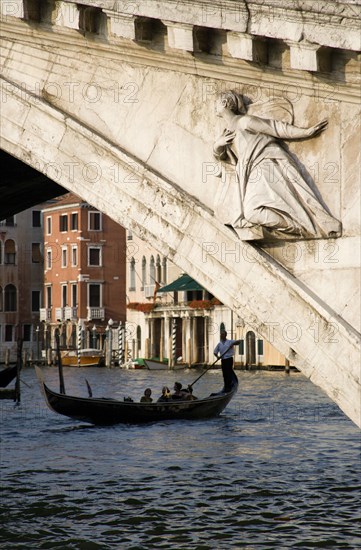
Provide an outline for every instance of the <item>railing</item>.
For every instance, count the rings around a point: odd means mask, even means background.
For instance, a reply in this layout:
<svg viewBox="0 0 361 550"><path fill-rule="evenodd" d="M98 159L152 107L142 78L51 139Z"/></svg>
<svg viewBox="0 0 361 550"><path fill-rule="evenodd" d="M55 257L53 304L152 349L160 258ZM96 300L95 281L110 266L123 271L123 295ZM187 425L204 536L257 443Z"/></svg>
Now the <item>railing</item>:
<svg viewBox="0 0 361 550"><path fill-rule="evenodd" d="M73 320L77 319L77 307L72 307L68 306L62 309L64 309L64 318L67 320Z"/></svg>
<svg viewBox="0 0 361 550"><path fill-rule="evenodd" d="M105 308L99 307L87 307L87 321L92 320L99 319L104 320L105 316Z"/></svg>
<svg viewBox="0 0 361 550"><path fill-rule="evenodd" d="M40 321L50 321L51 319L51 308L40 308Z"/></svg>
<svg viewBox="0 0 361 550"><path fill-rule="evenodd" d="M55 317L57 321L61 321L65 320L64 311L65 308L55 308Z"/></svg>

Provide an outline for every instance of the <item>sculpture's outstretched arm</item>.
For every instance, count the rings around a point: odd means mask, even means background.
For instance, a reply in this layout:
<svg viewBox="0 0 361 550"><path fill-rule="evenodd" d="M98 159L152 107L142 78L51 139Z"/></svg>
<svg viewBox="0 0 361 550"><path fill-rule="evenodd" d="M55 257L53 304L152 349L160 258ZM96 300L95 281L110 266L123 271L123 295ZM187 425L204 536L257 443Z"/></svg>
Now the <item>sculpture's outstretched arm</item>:
<svg viewBox="0 0 361 550"><path fill-rule="evenodd" d="M254 116L247 116L249 115L243 117L243 119L241 123L244 129L254 133L261 133L282 139L291 139L293 140L310 138L318 135L326 129L328 122L324 120L314 126L307 128L302 128L280 121L261 118Z"/></svg>

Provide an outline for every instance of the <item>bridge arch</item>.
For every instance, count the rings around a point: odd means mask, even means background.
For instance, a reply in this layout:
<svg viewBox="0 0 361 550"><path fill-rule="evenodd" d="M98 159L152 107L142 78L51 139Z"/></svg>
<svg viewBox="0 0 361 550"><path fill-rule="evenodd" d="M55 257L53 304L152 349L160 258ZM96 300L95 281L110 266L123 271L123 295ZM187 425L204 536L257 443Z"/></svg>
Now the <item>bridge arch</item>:
<svg viewBox="0 0 361 550"><path fill-rule="evenodd" d="M41 172L66 189L73 192L151 244L214 294L259 334L269 340L307 376L315 383L323 388L356 423L360 423L360 386L358 364L359 334L315 295L267 254L253 245L239 240L235 234L217 220L210 209L177 185L154 170L131 153L69 114L63 112L44 99L28 92L15 83L2 80L6 100L2 107L2 148L8 153ZM322 337L316 341L314 332L308 329L312 323L316 324L324 335L337 322L337 342ZM284 337L284 327L289 322L300 327L298 341L290 345ZM116 177L110 168L117 166ZM329 376L331 365L334 372Z"/></svg>

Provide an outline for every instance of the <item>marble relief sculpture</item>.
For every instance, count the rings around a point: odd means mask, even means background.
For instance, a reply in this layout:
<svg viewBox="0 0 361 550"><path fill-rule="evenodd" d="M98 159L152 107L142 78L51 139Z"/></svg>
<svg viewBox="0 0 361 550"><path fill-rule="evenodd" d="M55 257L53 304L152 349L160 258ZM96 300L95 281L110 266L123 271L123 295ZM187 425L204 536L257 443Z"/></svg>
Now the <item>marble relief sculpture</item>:
<svg viewBox="0 0 361 550"><path fill-rule="evenodd" d="M225 125L224 133L214 142L214 154L217 160L222 161L223 167L233 174L231 196L231 204L227 208L225 200L221 199L216 210L223 210L223 221L235 229L260 227L279 234L297 236L303 238L327 238L339 236L341 232L341 223L330 214L318 194L317 189L312 189L302 174L301 168L281 140L301 140L315 137L326 129L328 121L323 121L309 128L300 128L292 124L293 118L292 105L288 104L288 110L282 106L285 121L272 119L276 112L271 105L263 104L263 110L251 105L247 110L242 96L230 91L220 95L216 103L216 114L224 119ZM280 119L280 107L277 115Z"/></svg>

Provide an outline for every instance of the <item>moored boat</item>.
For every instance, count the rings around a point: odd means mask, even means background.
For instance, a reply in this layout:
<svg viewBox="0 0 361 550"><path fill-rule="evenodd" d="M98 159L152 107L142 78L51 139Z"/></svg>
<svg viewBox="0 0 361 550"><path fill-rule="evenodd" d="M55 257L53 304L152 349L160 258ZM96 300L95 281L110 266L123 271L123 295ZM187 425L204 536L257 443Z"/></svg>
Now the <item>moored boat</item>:
<svg viewBox="0 0 361 550"><path fill-rule="evenodd" d="M0 388L5 388L10 382L16 378L17 374L17 365L13 365L15 366L7 367L0 371Z"/></svg>
<svg viewBox="0 0 361 550"><path fill-rule="evenodd" d="M63 366L70 366L75 367L79 366L83 367L98 366L103 366L104 362L104 353L102 350L90 348L85 349L80 349L78 358L78 350L61 350L61 360Z"/></svg>
<svg viewBox="0 0 361 550"><path fill-rule="evenodd" d="M192 400L171 400L164 402L143 403L128 401L122 401L110 398L78 397L55 392L45 384L40 367L36 367L36 373L48 407L56 413L78 420L89 422L98 425L108 425L122 423L142 423L166 420L184 419L199 420L218 416L225 408L237 391L238 385L238 380L233 370L231 388L227 391L223 390L204 398Z"/></svg>
<svg viewBox="0 0 361 550"><path fill-rule="evenodd" d="M184 364L176 364L172 366L169 366L168 362L161 361L153 359L143 359L145 366L150 370L171 370L175 369L176 370L185 368L187 366Z"/></svg>

